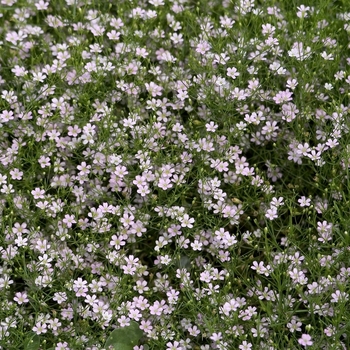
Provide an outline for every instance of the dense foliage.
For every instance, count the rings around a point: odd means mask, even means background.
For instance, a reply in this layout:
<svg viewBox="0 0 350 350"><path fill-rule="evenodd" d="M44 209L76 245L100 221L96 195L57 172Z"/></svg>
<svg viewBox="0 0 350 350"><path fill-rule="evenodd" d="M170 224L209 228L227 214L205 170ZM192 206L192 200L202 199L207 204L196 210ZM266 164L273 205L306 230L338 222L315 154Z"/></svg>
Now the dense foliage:
<svg viewBox="0 0 350 350"><path fill-rule="evenodd" d="M125 350L160 349L172 350L327 349L349 349L350 203L349 191L350 141L349 105L350 63L350 2L326 0L305 1L203 0L101 0L0 0L0 348L6 350L92 350L112 348Z"/></svg>

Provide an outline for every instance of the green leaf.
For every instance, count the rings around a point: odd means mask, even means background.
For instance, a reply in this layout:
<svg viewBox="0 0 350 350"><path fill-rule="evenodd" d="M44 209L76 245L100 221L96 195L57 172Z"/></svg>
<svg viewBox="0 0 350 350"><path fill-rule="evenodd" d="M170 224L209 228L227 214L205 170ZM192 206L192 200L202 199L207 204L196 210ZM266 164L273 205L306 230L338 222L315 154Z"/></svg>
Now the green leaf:
<svg viewBox="0 0 350 350"><path fill-rule="evenodd" d="M191 268L191 260L185 255L181 255L181 257L179 263L179 268L181 269L186 268L184 269L190 270Z"/></svg>
<svg viewBox="0 0 350 350"><path fill-rule="evenodd" d="M143 334L138 325L135 321L131 321L130 325L126 327L115 329L110 335L105 343L105 347L107 350L109 346L113 346L113 350L133 350L133 347L138 344L139 341Z"/></svg>
<svg viewBox="0 0 350 350"><path fill-rule="evenodd" d="M40 337L37 335L33 333L33 334L27 336L24 346L24 350L38 350L40 346Z"/></svg>

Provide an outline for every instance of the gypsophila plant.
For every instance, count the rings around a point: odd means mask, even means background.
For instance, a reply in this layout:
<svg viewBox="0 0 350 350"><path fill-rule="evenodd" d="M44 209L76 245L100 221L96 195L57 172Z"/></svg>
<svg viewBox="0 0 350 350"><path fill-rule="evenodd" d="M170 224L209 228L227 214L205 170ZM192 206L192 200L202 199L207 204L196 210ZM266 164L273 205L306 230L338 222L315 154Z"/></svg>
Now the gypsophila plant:
<svg viewBox="0 0 350 350"><path fill-rule="evenodd" d="M223 0L101 0L0 0L0 350L151 350L210 350L349 349L350 237L350 90L350 2L343 0Z"/></svg>

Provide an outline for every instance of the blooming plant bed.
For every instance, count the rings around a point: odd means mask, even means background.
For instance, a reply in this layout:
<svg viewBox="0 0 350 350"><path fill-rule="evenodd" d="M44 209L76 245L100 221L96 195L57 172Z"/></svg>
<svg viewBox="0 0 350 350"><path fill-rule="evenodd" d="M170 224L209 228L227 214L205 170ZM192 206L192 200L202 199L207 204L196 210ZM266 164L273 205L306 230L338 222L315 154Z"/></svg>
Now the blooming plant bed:
<svg viewBox="0 0 350 350"><path fill-rule="evenodd" d="M350 114L350 45L350 2L345 0L263 0L114 0L0 0L0 350L91 350L104 349L125 350L160 349L171 350L328 349L350 349L349 293L350 259Z"/></svg>

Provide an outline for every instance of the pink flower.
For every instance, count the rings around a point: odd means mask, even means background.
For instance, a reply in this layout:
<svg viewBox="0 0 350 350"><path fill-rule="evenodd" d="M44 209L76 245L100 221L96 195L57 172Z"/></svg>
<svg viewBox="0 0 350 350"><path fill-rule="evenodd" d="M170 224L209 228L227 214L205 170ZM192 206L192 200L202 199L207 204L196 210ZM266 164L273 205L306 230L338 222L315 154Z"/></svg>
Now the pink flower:
<svg viewBox="0 0 350 350"><path fill-rule="evenodd" d="M117 320L121 326L121 327L125 327L130 325L130 318L127 317L123 315L124 316L122 316L119 318Z"/></svg>
<svg viewBox="0 0 350 350"><path fill-rule="evenodd" d="M32 328L33 332L34 332L38 335L43 334L47 332L47 325L45 323L37 322L35 326Z"/></svg>
<svg viewBox="0 0 350 350"><path fill-rule="evenodd" d="M275 207L270 207L272 208L268 209L265 215L265 217L269 219L269 220L273 220L278 217L277 210L277 208Z"/></svg>
<svg viewBox="0 0 350 350"><path fill-rule="evenodd" d="M16 168L12 170L11 169L10 174L13 180L21 180L23 175L23 172L21 171L17 168Z"/></svg>
<svg viewBox="0 0 350 350"><path fill-rule="evenodd" d="M197 52L203 55L208 51L211 49L211 45L206 41L202 41L197 45L196 49L196 53Z"/></svg>
<svg viewBox="0 0 350 350"><path fill-rule="evenodd" d="M251 265L251 269L256 270L257 273L261 275L264 274L265 276L269 276L269 270L271 270L271 269L270 265L264 266L264 262L260 261L259 264L256 260L255 262L254 260L253 265L252 267Z"/></svg>
<svg viewBox="0 0 350 350"><path fill-rule="evenodd" d="M285 90L287 91L279 91L273 99L277 104L281 104L285 102L291 101L292 99L292 95L293 93L289 91L289 89Z"/></svg>
<svg viewBox="0 0 350 350"><path fill-rule="evenodd" d="M151 83L145 83L146 88L149 93L150 93L152 97L161 96L163 88L162 87L158 85L153 82L149 82Z"/></svg>
<svg viewBox="0 0 350 350"><path fill-rule="evenodd" d="M19 292L15 294L14 301L15 301L20 305L24 303L30 302L29 301L29 300L27 296L27 293L26 292L20 293L22 292Z"/></svg>
<svg viewBox="0 0 350 350"><path fill-rule="evenodd" d="M289 51L288 50L288 54L290 57L294 57L298 60L301 61L306 59L310 57L312 53L311 51L311 47L306 47L306 50L304 47L302 42L295 42L293 45L292 49Z"/></svg>
<svg viewBox="0 0 350 350"><path fill-rule="evenodd" d="M150 313L152 315L154 315L161 316L164 310L165 302L164 300L161 300L161 302L157 301L155 301L153 305L149 307Z"/></svg>
<svg viewBox="0 0 350 350"><path fill-rule="evenodd" d="M66 342L61 342L57 343L57 344L55 348L55 350L70 350L69 346L68 348L68 343Z"/></svg>
<svg viewBox="0 0 350 350"><path fill-rule="evenodd" d="M174 341L173 343L171 342L169 342L165 345L167 346L166 350L180 350L184 349L180 344L178 341Z"/></svg>
<svg viewBox="0 0 350 350"><path fill-rule="evenodd" d="M35 188L35 190L32 190L31 193L33 195L34 199L39 199L39 198L43 199L44 197L45 191L40 189L41 188Z"/></svg>
<svg viewBox="0 0 350 350"><path fill-rule="evenodd" d="M181 227L184 227L193 228L193 225L191 225L195 222L194 218L190 218L188 214L185 214L180 220L181 224Z"/></svg>
<svg viewBox="0 0 350 350"><path fill-rule="evenodd" d="M311 205L311 199L307 198L304 196L302 196L299 200L298 198L298 202L301 207L307 207Z"/></svg>
<svg viewBox="0 0 350 350"><path fill-rule="evenodd" d="M248 341L243 341L241 345L239 345L239 349L242 350L250 350L252 348L252 344L247 342Z"/></svg>
<svg viewBox="0 0 350 350"><path fill-rule="evenodd" d="M299 340L298 338L298 343L301 345L306 347L307 346L311 346L313 343L312 339L311 341L311 336L307 334L302 334L302 336Z"/></svg>
<svg viewBox="0 0 350 350"><path fill-rule="evenodd" d="M163 177L158 180L158 187L162 188L160 189L166 190L173 187L173 185L170 179L168 178L163 178Z"/></svg>
<svg viewBox="0 0 350 350"><path fill-rule="evenodd" d="M74 223L76 223L76 221L74 217L74 215L70 215L66 214L63 220L64 225L65 223L68 228L71 228Z"/></svg>
<svg viewBox="0 0 350 350"><path fill-rule="evenodd" d="M227 68L227 76L231 77L232 79L236 79L236 77L240 75L240 74L235 67L231 67L233 68Z"/></svg>

